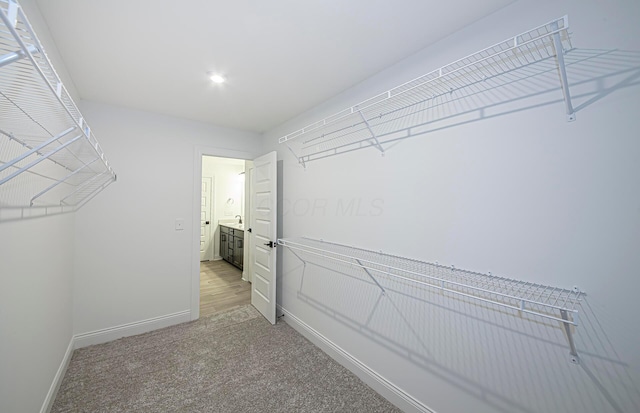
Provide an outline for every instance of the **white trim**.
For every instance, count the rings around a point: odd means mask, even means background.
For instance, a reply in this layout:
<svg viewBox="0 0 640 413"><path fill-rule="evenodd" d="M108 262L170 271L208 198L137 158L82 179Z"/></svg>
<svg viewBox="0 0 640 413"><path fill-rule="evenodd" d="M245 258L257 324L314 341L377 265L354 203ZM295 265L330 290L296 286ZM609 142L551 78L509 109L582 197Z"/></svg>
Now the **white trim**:
<svg viewBox="0 0 640 413"><path fill-rule="evenodd" d="M181 323L191 321L191 315L189 310L185 310L180 312L122 325L81 334L77 334L72 337L40 410L40 413L48 413L52 407L67 369L71 360L74 349L85 347L90 345L99 344L115 340L119 338L135 335Z"/></svg>
<svg viewBox="0 0 640 413"><path fill-rule="evenodd" d="M51 385L39 413L46 413L50 412L65 374L73 353L75 342L75 337L72 337L67 348L60 365L55 375Z"/></svg>
<svg viewBox="0 0 640 413"><path fill-rule="evenodd" d="M191 308L190 315L192 321L199 319L200 291L200 216L201 194L202 160L202 155L250 160L254 159L256 155L252 153L210 146L196 145L194 149L194 169L193 181L192 218L191 251Z"/></svg>
<svg viewBox="0 0 640 413"><path fill-rule="evenodd" d="M385 398L404 412L427 413L436 413L435 411L413 397L395 385L349 353L340 347L285 309L278 305L278 309L285 315L283 320L340 364L356 375L368 385Z"/></svg>
<svg viewBox="0 0 640 413"><path fill-rule="evenodd" d="M200 259L202 261L212 261L215 257L216 238L215 235L215 225L212 224L216 222L215 211L215 176L211 175L205 175L203 174L201 178L202 180L207 179L211 180L210 194L209 205L209 238L209 246L205 252L205 256L203 260L201 255ZM201 222L198 224L201 225ZM202 205L201 210L202 212Z"/></svg>
<svg viewBox="0 0 640 413"><path fill-rule="evenodd" d="M136 335L177 324L185 322L191 321L191 310L180 311L175 313L140 321L80 334L74 335L74 348L76 349L92 345L99 344L115 340L124 337Z"/></svg>

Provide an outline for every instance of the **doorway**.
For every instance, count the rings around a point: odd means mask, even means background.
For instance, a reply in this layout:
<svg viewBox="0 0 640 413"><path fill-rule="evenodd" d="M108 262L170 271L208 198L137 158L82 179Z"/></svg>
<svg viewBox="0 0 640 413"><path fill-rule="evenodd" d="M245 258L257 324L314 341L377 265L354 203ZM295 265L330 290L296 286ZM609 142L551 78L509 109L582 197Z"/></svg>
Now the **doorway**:
<svg viewBox="0 0 640 413"><path fill-rule="evenodd" d="M250 179L245 179L244 191L247 195L240 201L241 211L238 217L233 215L236 198L221 195L219 179L215 184L215 203L219 204L218 199L222 196L225 204L222 210L222 219L228 218L233 222L242 218L242 210L248 209L250 213L245 212L245 221L248 217L248 228L233 228L234 243L237 229L241 229L248 241L244 249L245 260L248 264L243 267L245 280L251 283L251 304L273 325L276 321L276 270L277 256L276 252L278 223L277 216L277 184L278 180L277 163L277 153L273 151L257 157L250 153L199 145L195 147L193 185L191 256L191 287L190 310L191 320L197 320L200 315L200 267L202 200L203 155L243 161L253 159L253 171L247 166L244 176L249 175ZM216 248L216 231L212 231L214 250L220 251L220 240ZM212 222L220 227L221 219L217 217ZM230 211L225 214L225 207Z"/></svg>
<svg viewBox="0 0 640 413"><path fill-rule="evenodd" d="M250 180L245 178L252 172L252 162L241 159L203 155L201 160L202 174L200 222L200 301L199 308L200 316L209 316L242 305L249 304L251 300L250 273L248 268L250 261L246 256L250 249L245 247L245 239L249 240L249 234L245 237L245 224L250 218L250 211L248 199Z"/></svg>

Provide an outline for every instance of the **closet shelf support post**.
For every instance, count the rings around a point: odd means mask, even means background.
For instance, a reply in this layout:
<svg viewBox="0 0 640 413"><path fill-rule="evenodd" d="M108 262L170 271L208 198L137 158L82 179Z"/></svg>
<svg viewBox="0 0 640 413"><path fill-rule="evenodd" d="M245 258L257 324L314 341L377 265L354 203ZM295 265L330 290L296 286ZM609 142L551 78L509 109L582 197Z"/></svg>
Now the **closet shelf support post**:
<svg viewBox="0 0 640 413"><path fill-rule="evenodd" d="M381 145L376 135L372 129L369 123L362 113L362 111L358 111L358 112L364 123L366 127L371 134L372 138L374 141L374 146L380 151L383 157L385 152L384 149Z"/></svg>
<svg viewBox="0 0 640 413"><path fill-rule="evenodd" d="M306 266L307 262L302 258L292 249L291 248L291 253L302 262L304 267L306 268ZM278 244L282 245L284 244L280 244L278 241Z"/></svg>
<svg viewBox="0 0 640 413"><path fill-rule="evenodd" d="M294 156L298 161L298 163L302 165L305 170L306 168L306 164L304 161L303 157L299 157L294 151L288 143L286 145L289 150Z"/></svg>
<svg viewBox="0 0 640 413"><path fill-rule="evenodd" d="M571 362L575 364L579 364L579 357L576 349L572 331L571 326L569 322L567 310L561 308L560 312L562 319L567 322L562 323L569 343L571 359Z"/></svg>
<svg viewBox="0 0 640 413"><path fill-rule="evenodd" d="M566 71L566 67L564 57L565 52L563 48L562 43L558 29L558 23L554 21L551 25L556 32L552 35L554 48L556 53L556 58L562 91L564 98L567 117L567 121L575 121L576 119L575 111L572 104L568 81ZM565 15L565 26L567 26L566 21L567 17Z"/></svg>
<svg viewBox="0 0 640 413"><path fill-rule="evenodd" d="M376 279L367 268L363 264L359 259L355 258L354 257L355 260L359 265L365 272L374 282L380 289L383 295L387 294L386 293L385 289L382 287Z"/></svg>

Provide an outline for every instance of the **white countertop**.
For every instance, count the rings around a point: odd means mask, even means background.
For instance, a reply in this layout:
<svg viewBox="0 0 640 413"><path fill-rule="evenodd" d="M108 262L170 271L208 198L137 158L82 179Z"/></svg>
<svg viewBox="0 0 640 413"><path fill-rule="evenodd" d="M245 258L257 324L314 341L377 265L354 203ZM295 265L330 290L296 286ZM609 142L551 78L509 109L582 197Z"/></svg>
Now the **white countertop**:
<svg viewBox="0 0 640 413"><path fill-rule="evenodd" d="M242 224L237 223L239 222L220 222L219 220L219 225L225 226L231 228L240 230L244 230L244 223Z"/></svg>

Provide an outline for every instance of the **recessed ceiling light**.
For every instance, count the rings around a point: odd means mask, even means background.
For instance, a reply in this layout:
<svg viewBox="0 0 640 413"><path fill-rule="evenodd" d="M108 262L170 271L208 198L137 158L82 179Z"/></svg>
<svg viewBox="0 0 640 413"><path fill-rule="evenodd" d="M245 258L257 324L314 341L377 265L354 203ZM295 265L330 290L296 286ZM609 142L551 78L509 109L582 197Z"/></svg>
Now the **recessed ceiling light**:
<svg viewBox="0 0 640 413"><path fill-rule="evenodd" d="M216 73L210 73L210 77L211 81L217 84L223 83L227 80L221 75Z"/></svg>

